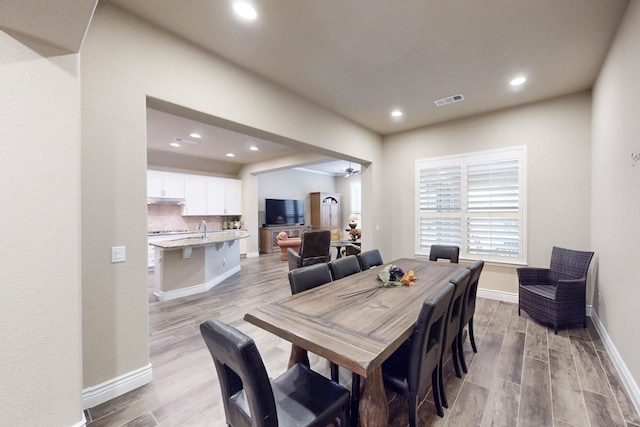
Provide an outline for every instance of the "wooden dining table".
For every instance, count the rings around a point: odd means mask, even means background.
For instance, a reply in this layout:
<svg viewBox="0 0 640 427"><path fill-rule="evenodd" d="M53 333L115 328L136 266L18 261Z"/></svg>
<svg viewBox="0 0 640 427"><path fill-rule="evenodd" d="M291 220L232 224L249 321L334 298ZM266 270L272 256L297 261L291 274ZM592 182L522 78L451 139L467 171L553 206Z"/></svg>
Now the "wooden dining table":
<svg viewBox="0 0 640 427"><path fill-rule="evenodd" d="M447 282L462 269L460 265L406 258L402 258L291 296L279 301L266 304L246 313L243 319L293 343L289 367L298 362L308 364L307 351L314 353L360 376L364 381L363 391L359 399L359 417L361 426L388 426L388 407L383 382L381 365L412 333L423 303L438 287ZM413 285L377 288L382 283L378 278L378 273L390 263L406 271L413 270L417 279Z"/></svg>

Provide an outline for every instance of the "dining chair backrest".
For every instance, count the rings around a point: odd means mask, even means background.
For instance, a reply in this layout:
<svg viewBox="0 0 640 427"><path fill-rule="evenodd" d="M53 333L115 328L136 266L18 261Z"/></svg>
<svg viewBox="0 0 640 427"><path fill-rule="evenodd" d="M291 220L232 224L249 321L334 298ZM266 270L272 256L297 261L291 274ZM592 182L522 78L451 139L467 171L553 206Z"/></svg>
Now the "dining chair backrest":
<svg viewBox="0 0 640 427"><path fill-rule="evenodd" d="M445 348L453 343L458 334L463 308L464 300L464 296L471 274L470 270L464 269L455 274L457 275L450 279L450 281L455 287L449 308L445 330Z"/></svg>
<svg viewBox="0 0 640 427"><path fill-rule="evenodd" d="M332 277L330 269L327 263L320 263L298 268L288 272L288 277L292 295L304 291L327 283L332 281Z"/></svg>
<svg viewBox="0 0 640 427"><path fill-rule="evenodd" d="M243 333L232 327L217 320L210 320L200 325L201 334L212 356L220 384L227 425L243 426L256 425L277 427L278 423L276 403L270 381L262 359L252 339Z"/></svg>
<svg viewBox="0 0 640 427"><path fill-rule="evenodd" d="M357 256L362 271L367 270L374 266L382 265L383 263L381 255L378 249L374 249L359 253Z"/></svg>
<svg viewBox="0 0 640 427"><path fill-rule="evenodd" d="M438 375L443 345L445 325L450 303L455 287L449 280L443 282L423 304L411 337L397 350L383 362L382 367L383 380L385 387L407 398L409 405L409 425L413 427L418 425L418 419L417 412L419 400L423 396L421 391L426 390L430 375L433 398L437 414L442 417L443 413L440 398Z"/></svg>
<svg viewBox="0 0 640 427"><path fill-rule="evenodd" d="M476 303L477 292L479 279L484 265L484 260L477 260L472 265L467 267L471 273L464 299L462 318L460 325L461 330L470 320L474 316Z"/></svg>
<svg viewBox="0 0 640 427"><path fill-rule="evenodd" d="M459 247L452 245L432 245L430 249L429 260L432 261L436 261L439 259L448 259L452 263L459 263Z"/></svg>
<svg viewBox="0 0 640 427"><path fill-rule="evenodd" d="M448 310L455 287L450 281L442 284L434 294L424 302L412 337L413 341L408 363L408 383L409 389L418 392L421 385L426 382L438 363L443 344L445 324Z"/></svg>
<svg viewBox="0 0 640 427"><path fill-rule="evenodd" d="M356 256L354 254L349 256L342 257L328 263L332 274L333 280L337 280L350 275L357 273L361 271L360 265Z"/></svg>

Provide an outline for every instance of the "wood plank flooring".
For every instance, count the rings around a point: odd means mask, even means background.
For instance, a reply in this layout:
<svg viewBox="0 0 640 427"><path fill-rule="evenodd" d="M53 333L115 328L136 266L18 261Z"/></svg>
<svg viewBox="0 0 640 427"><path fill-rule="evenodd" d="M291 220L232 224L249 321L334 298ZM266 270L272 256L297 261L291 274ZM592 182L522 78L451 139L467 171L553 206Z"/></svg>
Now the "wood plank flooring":
<svg viewBox="0 0 640 427"><path fill-rule="evenodd" d="M446 393L450 405L443 418L436 416L430 390L419 407L420 426L471 426L640 427L640 420L592 323L585 329L561 330L556 337L553 331L532 321L524 314L519 318L516 304L478 298L474 324L478 354L473 353L467 339L464 345L469 372L460 379L456 377L449 357L445 370ZM241 260L242 271L204 294L161 303L151 293L153 274L148 274L150 353L154 379L152 383L86 411L87 425L92 427L111 426L143 427L152 426L226 426L214 365L199 333L199 324L213 317L230 323L255 339L270 377L276 377L285 370L289 355L290 344L242 320L248 309L288 296L287 265L276 253ZM407 402L401 396L388 392L390 427L408 426ZM312 368L328 376L329 366L326 360L310 355ZM351 373L341 370L341 383L350 388Z"/></svg>

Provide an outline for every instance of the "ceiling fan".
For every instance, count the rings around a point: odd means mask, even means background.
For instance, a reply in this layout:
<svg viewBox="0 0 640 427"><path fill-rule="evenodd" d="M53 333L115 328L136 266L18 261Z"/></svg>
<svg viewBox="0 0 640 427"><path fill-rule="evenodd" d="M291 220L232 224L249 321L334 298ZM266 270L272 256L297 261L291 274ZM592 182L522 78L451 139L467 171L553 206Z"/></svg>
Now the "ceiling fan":
<svg viewBox="0 0 640 427"><path fill-rule="evenodd" d="M360 172L360 170L355 170L355 169L351 167L351 163L349 161L349 167L344 169L345 174L344 177L347 178L354 174L359 174Z"/></svg>

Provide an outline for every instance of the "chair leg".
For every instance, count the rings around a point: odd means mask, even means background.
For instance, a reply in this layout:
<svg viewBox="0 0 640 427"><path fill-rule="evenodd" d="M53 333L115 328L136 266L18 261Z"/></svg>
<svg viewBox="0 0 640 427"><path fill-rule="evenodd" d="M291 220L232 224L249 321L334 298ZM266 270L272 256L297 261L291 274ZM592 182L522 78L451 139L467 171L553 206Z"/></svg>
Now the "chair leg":
<svg viewBox="0 0 640 427"><path fill-rule="evenodd" d="M418 403L418 399L416 394L412 394L408 399L409 407L409 415L410 427L416 427L418 426L417 421Z"/></svg>
<svg viewBox="0 0 640 427"><path fill-rule="evenodd" d="M440 389L441 385L439 384L438 377L439 369L437 366L432 372L432 393L437 414L443 419L444 415L440 398Z"/></svg>
<svg viewBox="0 0 640 427"><path fill-rule="evenodd" d="M468 328L471 345L474 352L475 353L477 353L477 349L474 336L473 323L473 316L472 316L468 324Z"/></svg>
<svg viewBox="0 0 640 427"><path fill-rule="evenodd" d="M339 383L339 369L338 365L332 362L330 362L331 375L331 379L337 383Z"/></svg>
<svg viewBox="0 0 640 427"><path fill-rule="evenodd" d="M451 346L452 357L452 361L454 366L455 372L457 377L460 378L462 377L458 359L457 337L456 337L453 342Z"/></svg>
<svg viewBox="0 0 640 427"><path fill-rule="evenodd" d="M462 329L461 329L458 334L456 350L457 351L460 364L462 370L465 374L469 372L468 371L464 356L462 335Z"/></svg>
<svg viewBox="0 0 640 427"><path fill-rule="evenodd" d="M442 407L447 408L449 407L448 404L446 397L445 391L445 387L443 379L443 358L441 355L440 362L438 368L438 382L439 386L438 389L440 397Z"/></svg>

